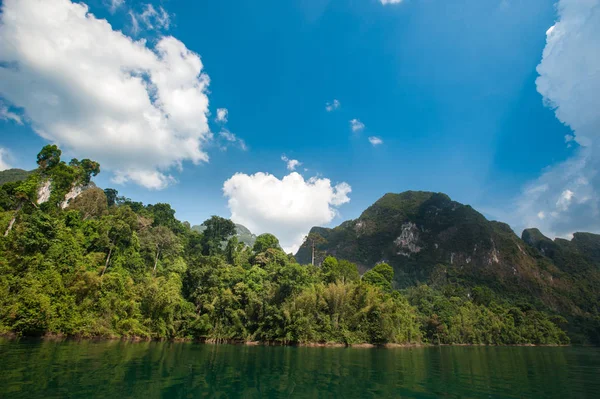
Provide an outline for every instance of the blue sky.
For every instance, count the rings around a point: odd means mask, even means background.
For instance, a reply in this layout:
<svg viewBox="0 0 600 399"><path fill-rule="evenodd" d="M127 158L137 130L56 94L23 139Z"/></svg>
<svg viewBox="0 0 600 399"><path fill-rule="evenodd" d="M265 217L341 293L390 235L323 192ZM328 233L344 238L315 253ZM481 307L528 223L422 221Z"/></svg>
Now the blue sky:
<svg viewBox="0 0 600 399"><path fill-rule="evenodd" d="M87 0L90 12L134 40L147 39L145 46L152 50L163 36L172 36L200 58L210 81L203 89L209 104L197 112L206 116L212 139L203 138L201 149L210 161L192 162L193 155L166 158L158 169L171 180L160 190L150 189L130 174L116 183L114 169L131 167L106 155L105 170L95 181L102 187L114 187L127 196L147 203L170 202L180 218L197 225L214 213L226 217L233 215L261 232L270 228L285 237L286 247L293 248L309 221L330 226L355 217L384 193L411 190L443 191L458 201L472 205L490 217L510 221L514 228L537 221L532 215L515 217L518 211L539 214L525 199L527 190L551 168L577 156L581 145L575 139L566 144L564 136L574 134L572 121L556 118L554 108L546 106L536 83L549 29L562 17L554 0L455 0L405 0L397 4L381 4L379 0L299 1L182 1L144 2ZM2 158L10 166L32 169L38 148L51 141L59 143L68 157L104 156L62 134L43 133L50 116L26 118L33 105L14 87L0 85L0 94L6 111L22 116L22 124L7 116L0 123L0 148L6 149ZM322 216L302 222L281 212L268 215L249 206L234 208L227 200L260 201L260 179L239 180L225 197L223 183L238 173L251 177L259 171L277 177L269 208L281 206L278 190L302 188L312 176L331 181L329 196L320 203L304 202L293 209L303 213L315 207ZM296 171L306 179L297 186L280 181L290 173L281 157L300 161ZM7 11L24 13L40 4L30 0L17 5L15 0L6 0L2 18L7 19ZM70 81L38 72L37 78L52 79L48 89L66 93ZM52 118L52 128L73 122L71 108L64 108ZM218 107L228 109L226 124L215 120ZM350 120L358 119L365 127L352 132ZM87 29L85 20L80 26L74 23L70 35L76 36L77 29ZM570 233L548 225L546 230L557 235ZM90 110L84 111L90 124L99 123ZM326 105L336 100L340 106L327 112ZM383 143L372 146L368 137L378 137ZM66 9L70 1L51 0ZM351 193L336 184L344 182L351 186ZM142 159L145 172L155 166ZM104 131L98 130L94 139L101 141ZM152 3L154 14L142 14ZM309 190L305 194L311 198L321 195ZM13 49L17 62L22 53ZM555 194L560 196L567 190L562 187ZM77 117L77 128L82 129L81 118ZM3 68L11 59L1 59ZM177 126L169 134L178 135ZM595 40L597 31L588 32Z"/></svg>

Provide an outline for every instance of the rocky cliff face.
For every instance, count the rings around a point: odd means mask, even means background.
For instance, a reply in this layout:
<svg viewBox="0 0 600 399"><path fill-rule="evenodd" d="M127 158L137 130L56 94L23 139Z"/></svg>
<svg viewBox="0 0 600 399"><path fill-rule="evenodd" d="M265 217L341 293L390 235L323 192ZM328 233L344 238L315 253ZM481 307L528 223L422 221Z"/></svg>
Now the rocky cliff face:
<svg viewBox="0 0 600 399"><path fill-rule="evenodd" d="M67 208L72 201L80 195L86 190L94 187L96 186L92 184L84 185L79 184L72 187L70 191L65 195L64 199L61 203L60 205L61 209L63 209Z"/></svg>
<svg viewBox="0 0 600 399"><path fill-rule="evenodd" d="M37 201L36 201L38 205L42 204L48 201L50 197L52 190L52 185L51 180L44 180L40 185L38 189L37 196Z"/></svg>
<svg viewBox="0 0 600 399"><path fill-rule="evenodd" d="M93 183L86 184L88 185L78 184L74 185L65 195L63 200L60 204L61 209L67 208L71 202L87 189L95 187ZM41 183L38 189L37 196L37 201L36 201L38 205L45 203L49 200L52 193L52 182L49 178Z"/></svg>

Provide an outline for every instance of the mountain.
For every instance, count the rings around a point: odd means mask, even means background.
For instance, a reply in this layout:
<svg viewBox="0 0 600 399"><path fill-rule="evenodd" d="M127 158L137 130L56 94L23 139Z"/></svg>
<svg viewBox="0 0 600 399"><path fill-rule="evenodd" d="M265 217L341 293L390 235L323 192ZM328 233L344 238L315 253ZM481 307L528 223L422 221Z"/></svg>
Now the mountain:
<svg viewBox="0 0 600 399"><path fill-rule="evenodd" d="M236 235L239 241L244 243L250 247L253 247L256 240L257 236L251 232L248 228L240 224L236 224ZM195 225L191 227L191 229L200 233L204 231L206 227L202 225Z"/></svg>
<svg viewBox="0 0 600 399"><path fill-rule="evenodd" d="M487 287L508 300L529 302L540 308L565 316L571 322L572 335L591 336L593 341L600 342L600 236L588 233L575 233L572 240L557 239L552 240L544 236L536 229L526 229L520 239L507 224L488 220L470 206L453 201L446 194L429 192L408 191L400 194L386 194L363 212L358 219L347 221L332 229L319 227L312 228L310 232L321 235L326 241L317 246L317 264L327 255L354 262L363 273L382 261L389 264L394 268L396 288L405 288L424 283L437 286ZM296 255L298 262L306 264L311 262L311 247L305 242Z"/></svg>
<svg viewBox="0 0 600 399"><path fill-rule="evenodd" d="M334 229L314 228L310 231L319 234L328 241L318 248L326 253L357 263L363 272L377 263L386 262L395 268L397 286L408 286L428 281L438 266L443 265L459 270L472 270L483 276L493 276L508 280L520 273L528 273L532 262L531 257L525 250L526 244L514 234L507 224L489 221L482 215L469 206L451 200L446 194L408 191L400 194L386 194L362 213L358 219L347 221ZM295 256L300 263L310 263L310 248L305 243ZM512 268L516 265L520 266L516 271Z"/></svg>
<svg viewBox="0 0 600 399"><path fill-rule="evenodd" d="M21 181L26 179L33 171L26 171L22 169L8 169L0 172L0 186L6 183L13 182Z"/></svg>

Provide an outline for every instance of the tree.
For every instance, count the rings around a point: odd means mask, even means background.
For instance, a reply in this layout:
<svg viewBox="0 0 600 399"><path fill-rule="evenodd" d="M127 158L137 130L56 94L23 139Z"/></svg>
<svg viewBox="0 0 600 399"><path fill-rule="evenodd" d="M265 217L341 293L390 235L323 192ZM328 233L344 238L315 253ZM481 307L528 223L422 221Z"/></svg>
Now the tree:
<svg viewBox="0 0 600 399"><path fill-rule="evenodd" d="M165 226L169 227L173 226L176 221L175 216L175 210L173 210L169 204L163 203L158 203L153 205L148 205L148 208L152 214L154 218L153 226Z"/></svg>
<svg viewBox="0 0 600 399"><path fill-rule="evenodd" d="M221 247L222 243L226 242L229 238L235 234L236 230L235 224L231 220L216 216L210 216L212 217L201 224L206 227L203 233L203 244L205 255L213 255L222 252Z"/></svg>
<svg viewBox="0 0 600 399"><path fill-rule="evenodd" d="M88 184L93 176L94 177L100 173L100 163L96 162L89 159L82 159L80 165L83 173L82 180L82 184Z"/></svg>
<svg viewBox="0 0 600 399"><path fill-rule="evenodd" d="M25 180L19 183L13 189L14 198L17 202L17 206L10 222L4 234L6 238L12 229L21 210L26 203L30 203L35 208L37 208L36 201L38 185L39 185L39 180L36 174L32 174Z"/></svg>
<svg viewBox="0 0 600 399"><path fill-rule="evenodd" d="M120 207L115 210L113 215L102 220L104 223L101 224L102 231L98 239L99 245L109 249L106 259L105 265L101 274L102 277L108 268L110 263L111 257L115 249L120 249L128 247L134 242L135 230L138 224L137 216L129 207Z"/></svg>
<svg viewBox="0 0 600 399"><path fill-rule="evenodd" d="M55 145L45 145L42 149L37 155L37 163L42 171L48 170L52 168L60 163L60 158L62 151Z"/></svg>
<svg viewBox="0 0 600 399"><path fill-rule="evenodd" d="M84 220L93 217L101 217L107 210L107 200L104 191L96 187L90 188L84 191L78 196L72 200L67 209L76 210L80 212Z"/></svg>
<svg viewBox="0 0 600 399"><path fill-rule="evenodd" d="M368 284L379 287L387 292L391 291L394 274L392 267L385 263L378 264L372 269L368 271L363 275L362 280L363 281Z"/></svg>
<svg viewBox="0 0 600 399"><path fill-rule="evenodd" d="M155 276L158 263L162 256L173 256L181 250L181 246L177 237L170 229L164 226L157 226L145 231L140 238L142 241L142 245L154 251L153 275Z"/></svg>
<svg viewBox="0 0 600 399"><path fill-rule="evenodd" d="M257 254L265 251L270 248L275 249L281 249L278 239L273 235L269 233L265 233L258 236L253 247L253 251Z"/></svg>
<svg viewBox="0 0 600 399"><path fill-rule="evenodd" d="M70 166L76 169L80 172L81 183L85 185L89 183L92 176L96 176L100 171L100 163L96 162L89 159L84 159L80 161L74 157L69 163L69 167Z"/></svg>
<svg viewBox="0 0 600 399"><path fill-rule="evenodd" d="M118 197L118 191L115 189L111 188L107 188L103 190L106 196L108 208L113 206L116 205Z"/></svg>
<svg viewBox="0 0 600 399"><path fill-rule="evenodd" d="M338 260L331 256L327 256L321 266L326 281L330 283L340 282L344 283L359 280L359 275L358 270L356 265L346 260Z"/></svg>
<svg viewBox="0 0 600 399"><path fill-rule="evenodd" d="M237 266L242 266L246 262L251 254L250 249L245 243L239 241L237 236L233 236L228 240L227 245L225 249L225 254L227 262L232 265Z"/></svg>
<svg viewBox="0 0 600 399"><path fill-rule="evenodd" d="M312 232L311 231L304 239L304 243L308 243L311 249L312 253L311 259L311 263L314 267L315 263L315 249L317 246L322 244L326 242L326 240L320 235L316 233Z"/></svg>
<svg viewBox="0 0 600 399"><path fill-rule="evenodd" d="M115 220L112 224L106 233L106 237L107 245L109 251L107 255L105 265L102 271L101 276L103 276L108 268L110 263L111 257L114 250L123 247L127 246L130 242L132 238L132 230L129 224L122 220Z"/></svg>

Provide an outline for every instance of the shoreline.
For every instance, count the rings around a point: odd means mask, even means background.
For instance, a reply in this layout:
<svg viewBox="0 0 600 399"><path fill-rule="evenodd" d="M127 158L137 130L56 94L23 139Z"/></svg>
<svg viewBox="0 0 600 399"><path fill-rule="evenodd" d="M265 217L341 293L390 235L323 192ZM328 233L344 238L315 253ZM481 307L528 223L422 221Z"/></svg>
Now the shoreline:
<svg viewBox="0 0 600 399"><path fill-rule="evenodd" d="M383 349L408 348L441 347L570 347L575 345L567 344L563 345L557 344L507 344L503 345L487 344L462 344L464 343L450 344L412 343L387 343L383 344L361 343L350 344L335 342L290 342L268 341L254 341L246 340L202 338L198 339L186 338L150 338L135 336L71 336L63 334L46 334L39 336L22 336L11 332L0 334L0 338L11 340L20 340L65 341L119 341L132 343L157 342L187 343L217 345L264 346L312 347L317 348L351 348L374 349L378 348Z"/></svg>

